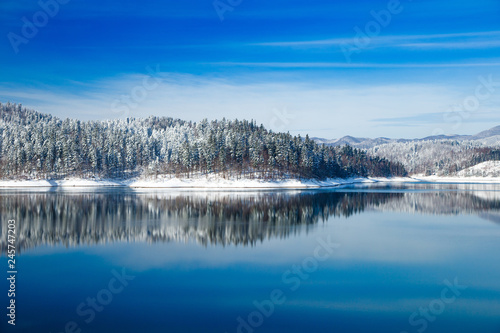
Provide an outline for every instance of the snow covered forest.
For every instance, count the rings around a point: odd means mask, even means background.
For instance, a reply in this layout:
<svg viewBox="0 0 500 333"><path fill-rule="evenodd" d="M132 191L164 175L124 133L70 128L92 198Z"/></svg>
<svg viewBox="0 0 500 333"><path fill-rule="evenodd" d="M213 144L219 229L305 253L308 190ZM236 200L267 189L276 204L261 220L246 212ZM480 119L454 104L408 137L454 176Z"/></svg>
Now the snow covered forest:
<svg viewBox="0 0 500 333"><path fill-rule="evenodd" d="M188 177L217 174L225 178L256 178L260 179L305 178L313 179L340 178L355 176L403 176L407 174L401 163L389 161L382 157L368 155L364 150L348 147L333 147L317 144L307 136L303 138L285 133L275 133L252 121L242 120L203 120L197 123L164 117L101 121L83 121L72 119L63 119L24 108L19 104L0 104L0 170L2 179L60 179L66 177L79 177L84 178L105 177L110 178L155 177L162 175L173 177Z"/></svg>
<svg viewBox="0 0 500 333"><path fill-rule="evenodd" d="M406 142L395 142L376 146L367 150L368 155L378 157L384 157L391 161L397 161L402 163L409 174L417 174L447 176L460 175L458 172L486 161L500 160L500 150L498 146L494 146L486 145L480 141L468 140L461 141L445 139L447 140L414 141Z"/></svg>

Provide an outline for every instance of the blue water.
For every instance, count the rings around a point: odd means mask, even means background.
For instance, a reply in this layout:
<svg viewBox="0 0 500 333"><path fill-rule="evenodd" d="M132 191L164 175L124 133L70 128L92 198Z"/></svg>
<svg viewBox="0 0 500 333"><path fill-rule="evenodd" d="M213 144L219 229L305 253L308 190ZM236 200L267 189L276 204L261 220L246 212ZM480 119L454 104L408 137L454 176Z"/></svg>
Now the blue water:
<svg viewBox="0 0 500 333"><path fill-rule="evenodd" d="M323 191L205 192L135 192L123 190L96 190L35 192L25 191L4 191L0 193L2 252L0 267L7 276L6 239L6 219L16 219L18 224L16 300L16 326L7 324L8 286L4 278L0 286L3 297L1 332L398 332L500 332L500 188L494 186L411 185L397 187L351 188Z"/></svg>

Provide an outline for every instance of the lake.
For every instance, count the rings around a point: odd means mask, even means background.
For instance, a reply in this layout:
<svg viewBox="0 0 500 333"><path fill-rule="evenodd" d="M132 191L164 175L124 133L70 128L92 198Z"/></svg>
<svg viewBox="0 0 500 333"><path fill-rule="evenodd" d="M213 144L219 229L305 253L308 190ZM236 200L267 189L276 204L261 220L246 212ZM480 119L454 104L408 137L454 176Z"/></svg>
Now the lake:
<svg viewBox="0 0 500 333"><path fill-rule="evenodd" d="M8 278L8 220L15 220L16 240L15 327L7 323L9 281L3 278L0 287L2 298L2 332L326 332L500 332L500 186L473 184L379 184L321 190L208 191L100 189L0 190L1 249L0 268Z"/></svg>

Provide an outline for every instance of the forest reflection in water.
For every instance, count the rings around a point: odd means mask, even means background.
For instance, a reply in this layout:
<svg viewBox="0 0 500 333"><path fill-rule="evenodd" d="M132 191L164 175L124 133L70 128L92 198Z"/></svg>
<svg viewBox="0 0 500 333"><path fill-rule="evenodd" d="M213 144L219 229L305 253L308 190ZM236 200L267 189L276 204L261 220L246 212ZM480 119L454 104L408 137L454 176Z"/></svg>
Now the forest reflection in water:
<svg viewBox="0 0 500 333"><path fill-rule="evenodd" d="M314 226L333 217L347 217L367 211L390 211L412 213L447 215L473 214L495 222L500 221L500 188L495 186L473 185L412 185L399 186L385 185L374 188L356 187L335 190L273 191L234 192L154 191L139 192L125 189L72 191L0 191L1 224L0 235L0 246L2 254L6 253L7 247L6 236L8 219L17 219L17 246L19 252L42 245L61 245L69 246L88 245L119 241L160 242L193 240L204 245L253 245L271 238L285 238Z"/></svg>

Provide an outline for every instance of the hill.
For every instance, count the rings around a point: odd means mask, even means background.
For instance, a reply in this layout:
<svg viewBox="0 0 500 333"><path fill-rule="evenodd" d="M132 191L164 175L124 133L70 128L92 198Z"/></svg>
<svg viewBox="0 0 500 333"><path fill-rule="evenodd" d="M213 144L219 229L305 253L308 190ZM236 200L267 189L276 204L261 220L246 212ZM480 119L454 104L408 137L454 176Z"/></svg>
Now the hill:
<svg viewBox="0 0 500 333"><path fill-rule="evenodd" d="M401 163L409 174L413 175L460 176L460 171L486 161L500 160L500 125L490 129L474 135L445 135L431 136L419 139L393 139L382 137L374 139L368 138L359 138L348 136L338 139L330 140L315 138L316 142L335 147L347 144L351 146L366 150L368 156L384 158L394 163Z"/></svg>
<svg viewBox="0 0 500 333"><path fill-rule="evenodd" d="M217 175L223 178L249 179L322 179L331 178L404 176L406 172L400 163L392 163L383 158L368 155L362 150L349 147L332 147L318 144L307 137L293 136L288 133L275 133L252 121L242 120L203 120L198 123L164 117L152 117L141 119L129 118L125 120L91 121L82 121L74 119L61 119L24 108L19 104L0 104L0 179L59 179L67 177L89 178L100 177L121 179L165 176L186 178L203 175Z"/></svg>
<svg viewBox="0 0 500 333"><path fill-rule="evenodd" d="M383 144L396 143L400 143L434 141L448 140L461 141L467 141L476 142L477 144L490 145L500 145L500 126L496 126L496 127L486 130L474 135L442 135L430 136L422 138L412 139L393 139L384 137L374 138L359 138L351 136L347 136L337 139L313 138L316 142L333 146L342 146L346 144L356 148L369 149Z"/></svg>
<svg viewBox="0 0 500 333"><path fill-rule="evenodd" d="M500 177L500 161L486 161L488 162L483 162L468 168L464 169L457 173L457 176L462 177Z"/></svg>

